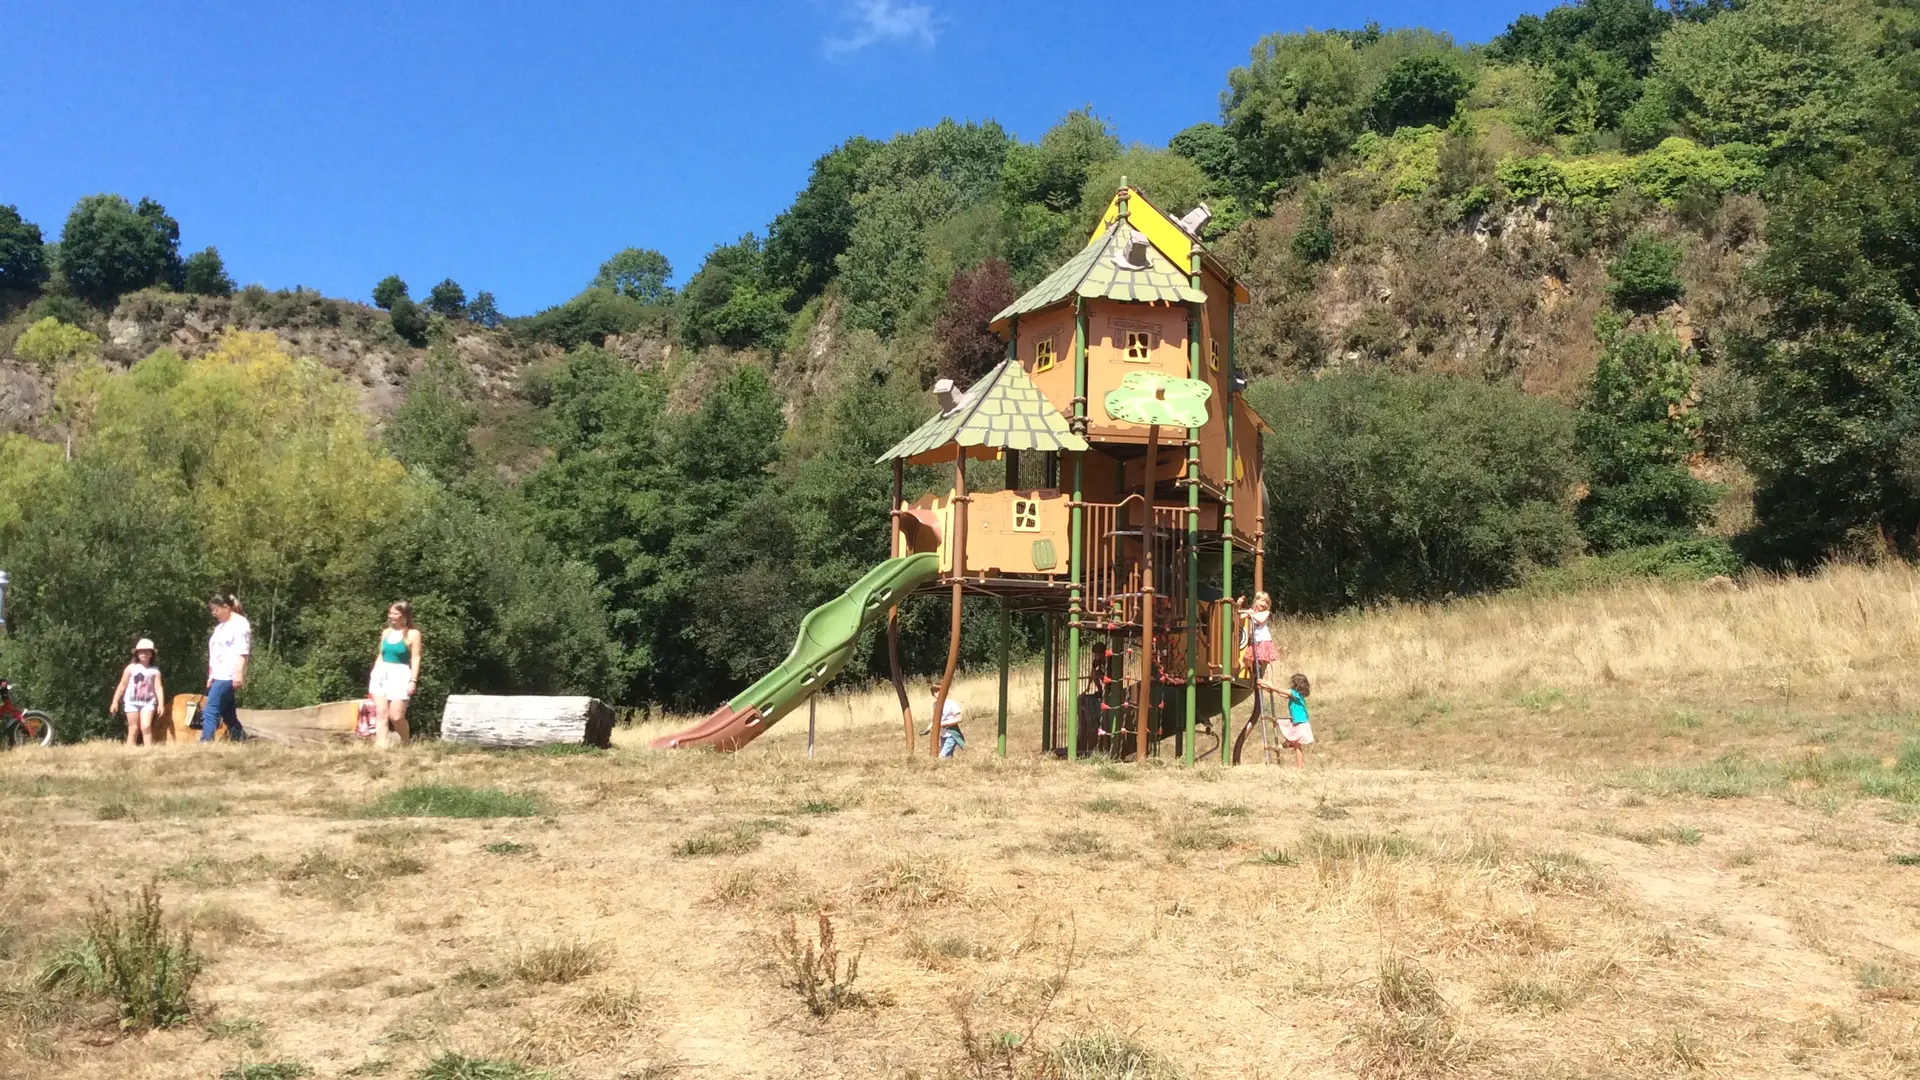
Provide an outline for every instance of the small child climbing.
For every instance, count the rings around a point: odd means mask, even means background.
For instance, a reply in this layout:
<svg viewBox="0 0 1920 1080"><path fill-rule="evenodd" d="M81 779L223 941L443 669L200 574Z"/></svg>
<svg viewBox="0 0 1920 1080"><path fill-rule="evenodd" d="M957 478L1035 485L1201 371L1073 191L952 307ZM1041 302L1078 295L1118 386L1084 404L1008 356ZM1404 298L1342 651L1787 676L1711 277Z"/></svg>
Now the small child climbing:
<svg viewBox="0 0 1920 1080"><path fill-rule="evenodd" d="M960 728L962 713L961 705L950 694L945 702L940 721L940 743L939 758L952 758L958 750L966 746L965 740ZM940 696L938 684L932 688L932 697L937 705ZM930 725L922 734L930 734L932 729Z"/></svg>
<svg viewBox="0 0 1920 1080"><path fill-rule="evenodd" d="M1288 706L1288 720L1281 725L1282 748L1295 751L1297 767L1305 767L1305 747L1314 741L1306 700L1311 692L1309 680L1304 674L1297 673L1292 676L1287 694Z"/></svg>

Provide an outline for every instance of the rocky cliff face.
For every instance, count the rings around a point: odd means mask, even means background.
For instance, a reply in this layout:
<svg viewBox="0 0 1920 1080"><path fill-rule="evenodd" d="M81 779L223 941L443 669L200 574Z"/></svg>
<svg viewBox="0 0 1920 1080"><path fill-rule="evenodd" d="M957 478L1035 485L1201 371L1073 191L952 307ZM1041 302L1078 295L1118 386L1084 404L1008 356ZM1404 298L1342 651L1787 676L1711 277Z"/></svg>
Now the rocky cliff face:
<svg viewBox="0 0 1920 1080"><path fill-rule="evenodd" d="M361 304L327 298L305 288L276 293L252 287L231 297L208 297L149 291L128 295L94 331L101 337L100 356L111 365L128 366L163 346L192 357L210 350L220 331L228 327L273 333L291 354L310 357L340 373L360 391L364 409L377 418L388 416L403 396L407 382L426 357L426 350L411 346L393 333L385 313ZM451 347L473 374L476 391L485 399L498 401L510 396L515 377L525 366L552 352L544 346L520 344L506 331L460 325L455 327ZM0 430L47 436L53 403L53 376L13 356L10 343L0 351Z"/></svg>

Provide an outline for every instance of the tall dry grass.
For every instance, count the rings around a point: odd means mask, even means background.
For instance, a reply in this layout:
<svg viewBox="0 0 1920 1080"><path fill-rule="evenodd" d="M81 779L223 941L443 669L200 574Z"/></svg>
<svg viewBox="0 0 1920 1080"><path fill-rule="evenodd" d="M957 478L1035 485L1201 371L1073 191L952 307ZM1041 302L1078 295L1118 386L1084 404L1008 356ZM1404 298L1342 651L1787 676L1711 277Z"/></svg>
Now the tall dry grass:
<svg viewBox="0 0 1920 1080"><path fill-rule="evenodd" d="M1288 623L1280 632L1283 655L1346 698L1517 692L1547 684L1571 690L1611 685L1687 688L1726 684L1789 689L1791 693L1897 698L1920 653L1920 571L1904 564L1835 567L1814 576L1798 578L1751 577L1734 586L1651 583L1546 598L1509 595L1441 604L1384 608L1321 621Z"/></svg>
<svg viewBox="0 0 1920 1080"><path fill-rule="evenodd" d="M1809 577L1750 576L1736 585L1651 582L1556 596L1509 594L1437 604L1388 606L1321 620L1290 619L1276 629L1284 667L1309 673L1317 693L1353 701L1427 697L1511 697L1548 686L1571 693L1602 688L1707 694L1723 689L1766 692L1791 698L1836 697L1880 702L1900 709L1908 672L1920 665L1920 570L1900 563L1875 566L1836 566ZM816 708L821 735L899 726L900 720L893 687L882 683L849 686L821 695ZM969 739L992 735L998 690L994 671L957 677L953 694L965 707ZM1027 728L1039 711L1042 677L1037 664L1015 669L1010 679L1010 712ZM628 744L691 724L697 716L668 717L617 737ZM916 679L909 685L916 726L924 726L930 707L929 683ZM783 720L767 738L805 738L805 708Z"/></svg>

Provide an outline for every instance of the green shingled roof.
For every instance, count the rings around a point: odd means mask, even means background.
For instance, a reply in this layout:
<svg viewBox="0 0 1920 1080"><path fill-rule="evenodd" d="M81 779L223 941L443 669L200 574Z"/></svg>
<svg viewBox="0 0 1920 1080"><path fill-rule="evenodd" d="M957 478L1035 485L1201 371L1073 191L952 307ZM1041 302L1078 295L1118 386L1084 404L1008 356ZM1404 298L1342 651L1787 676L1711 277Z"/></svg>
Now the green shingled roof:
<svg viewBox="0 0 1920 1080"><path fill-rule="evenodd" d="M1087 450L1087 442L1072 432L1065 417L1038 391L1017 362L1004 361L972 386L963 405L928 421L876 460L910 459L929 452L956 445L1044 451Z"/></svg>
<svg viewBox="0 0 1920 1080"><path fill-rule="evenodd" d="M1146 245L1148 269L1126 270L1115 262L1115 255L1124 257L1134 232L1124 216L1115 220L1105 233L993 318L994 325L1012 316L1039 310L1073 296L1141 302L1206 302L1205 293L1191 285L1190 277L1151 244Z"/></svg>

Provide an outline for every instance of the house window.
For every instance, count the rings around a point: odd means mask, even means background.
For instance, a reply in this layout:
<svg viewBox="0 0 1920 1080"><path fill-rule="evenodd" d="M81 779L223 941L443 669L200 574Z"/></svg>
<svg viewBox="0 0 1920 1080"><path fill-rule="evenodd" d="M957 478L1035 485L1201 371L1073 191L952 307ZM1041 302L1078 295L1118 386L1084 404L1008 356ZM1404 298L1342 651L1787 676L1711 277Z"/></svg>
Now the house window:
<svg viewBox="0 0 1920 1080"><path fill-rule="evenodd" d="M1041 506L1037 500L1023 499L1014 499L1012 506L1012 531L1040 532L1039 514Z"/></svg>
<svg viewBox="0 0 1920 1080"><path fill-rule="evenodd" d="M1208 357L1210 370L1219 371L1219 346L1217 340L1210 340Z"/></svg>
<svg viewBox="0 0 1920 1080"><path fill-rule="evenodd" d="M1139 331L1127 331L1125 335L1125 360L1132 362L1144 362L1149 360L1152 341L1151 333Z"/></svg>
<svg viewBox="0 0 1920 1080"><path fill-rule="evenodd" d="M1056 362L1052 337L1047 337L1036 342L1034 348L1034 360L1032 370L1035 374L1051 370Z"/></svg>

